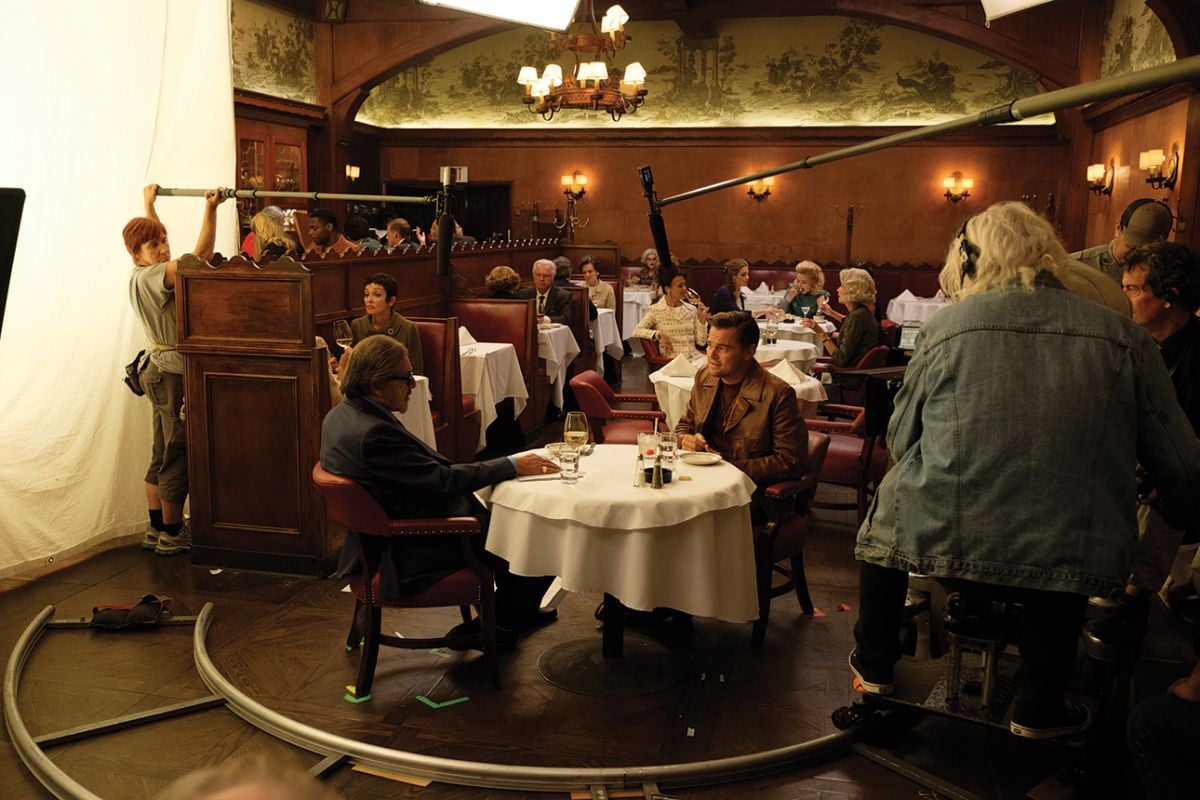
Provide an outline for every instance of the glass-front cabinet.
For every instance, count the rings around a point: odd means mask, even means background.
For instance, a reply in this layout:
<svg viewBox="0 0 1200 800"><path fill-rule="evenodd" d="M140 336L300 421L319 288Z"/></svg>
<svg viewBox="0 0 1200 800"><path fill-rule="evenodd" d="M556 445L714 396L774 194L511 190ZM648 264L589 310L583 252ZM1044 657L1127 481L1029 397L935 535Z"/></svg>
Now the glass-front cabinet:
<svg viewBox="0 0 1200 800"><path fill-rule="evenodd" d="M237 124L238 148L238 162L237 169L239 189L260 189L303 192L308 190L306 152L306 128L238 119ZM250 218L265 206L273 204L285 208L305 208L305 201L299 199L277 198L238 199L239 219L242 230L248 229Z"/></svg>

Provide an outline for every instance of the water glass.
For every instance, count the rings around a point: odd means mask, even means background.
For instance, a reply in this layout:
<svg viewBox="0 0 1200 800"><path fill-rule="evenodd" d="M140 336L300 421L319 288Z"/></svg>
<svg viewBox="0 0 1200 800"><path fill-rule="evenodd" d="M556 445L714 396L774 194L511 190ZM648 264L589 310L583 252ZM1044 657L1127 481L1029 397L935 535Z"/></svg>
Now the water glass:
<svg viewBox="0 0 1200 800"><path fill-rule="evenodd" d="M766 344L772 345L777 343L779 324L777 320L769 317L765 326Z"/></svg>
<svg viewBox="0 0 1200 800"><path fill-rule="evenodd" d="M657 435L652 432L639 432L637 436L639 452L643 458L652 460L657 452L658 440Z"/></svg>
<svg viewBox="0 0 1200 800"><path fill-rule="evenodd" d="M668 468L673 467L674 463L677 444L677 437L673 432L665 431L658 434L658 446L662 461L663 466Z"/></svg>
<svg viewBox="0 0 1200 800"><path fill-rule="evenodd" d="M560 476L562 481L568 484L575 484L579 477L579 464L580 454L578 449L574 447L563 447L559 454Z"/></svg>

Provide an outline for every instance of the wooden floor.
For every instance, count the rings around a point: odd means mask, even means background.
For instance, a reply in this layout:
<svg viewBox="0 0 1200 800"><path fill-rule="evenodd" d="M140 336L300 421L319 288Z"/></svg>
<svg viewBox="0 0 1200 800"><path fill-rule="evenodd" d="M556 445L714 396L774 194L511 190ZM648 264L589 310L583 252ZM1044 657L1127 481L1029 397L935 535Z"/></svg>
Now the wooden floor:
<svg viewBox="0 0 1200 800"><path fill-rule="evenodd" d="M501 657L504 691L491 691L480 655L382 649L372 701L358 706L343 701L344 687L354 679L359 656L343 648L352 603L340 583L191 567L186 557L160 558L131 544L112 544L26 576L0 581L0 652L7 658L20 633L44 606L54 605L57 617L87 617L97 603L133 602L148 592L174 597L176 614L195 614L209 601L216 607L207 645L219 670L242 690L274 710L347 737L427 754L500 763L557 766L629 766L711 759L789 745L833 732L830 712L852 700L846 664L857 602L853 518L843 512L817 512L806 554L813 597L824 616L803 617L793 596L775 601L764 650L750 651L750 627L698 619L692 638L634 630L629 636L653 635L674 648L686 676L672 689L639 697L598 699L558 689L538 675L537 657L556 643L589 638L601 646L594 614L598 596L566 595L557 622L530 635ZM18 707L35 736L207 694L193 666L190 626L109 633L84 629L46 632L25 668ZM258 731L223 708L51 749L53 760L89 789L104 798L148 798L188 771L249 753L288 754L307 767L319 760ZM1065 752L1060 745L1030 742L976 725L926 717L892 751L986 798L1018 798L1052 773ZM930 797L919 786L856 755L740 784L670 791L671 796L693 800L752 797L773 800ZM514 799L533 795L435 785L419 788L342 769L327 781L347 798ZM8 799L49 797L18 761L6 733L0 743L0 797ZM385 613L385 627L408 635L438 634L458 621L454 610ZM467 701L434 710L416 699L419 694L438 702L469 696Z"/></svg>

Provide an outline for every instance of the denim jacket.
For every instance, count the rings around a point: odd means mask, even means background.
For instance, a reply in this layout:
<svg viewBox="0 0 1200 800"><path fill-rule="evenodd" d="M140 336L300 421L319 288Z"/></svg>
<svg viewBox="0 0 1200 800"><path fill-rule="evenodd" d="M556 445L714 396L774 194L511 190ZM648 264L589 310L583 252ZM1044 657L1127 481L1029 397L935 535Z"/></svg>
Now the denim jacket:
<svg viewBox="0 0 1200 800"><path fill-rule="evenodd" d="M1125 582L1136 531L1135 465L1139 462L1153 474L1165 504L1177 519L1200 516L1200 446L1179 405L1155 341L1136 323L1066 291L1045 272L1032 293L1013 285L966 298L940 312L923 327L889 426L888 446L897 462L882 482L858 534L857 558L879 565L994 584L1089 594L1102 593Z"/></svg>

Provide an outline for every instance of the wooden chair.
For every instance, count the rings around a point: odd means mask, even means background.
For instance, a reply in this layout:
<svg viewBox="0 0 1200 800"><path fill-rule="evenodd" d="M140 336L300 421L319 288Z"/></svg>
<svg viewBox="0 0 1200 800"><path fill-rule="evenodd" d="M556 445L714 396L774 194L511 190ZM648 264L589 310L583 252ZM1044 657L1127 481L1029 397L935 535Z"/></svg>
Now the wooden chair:
<svg viewBox="0 0 1200 800"><path fill-rule="evenodd" d="M823 356L812 366L812 371L815 376L828 371L840 386L842 403L862 406L865 402L863 386L864 382L861 376L844 374L859 370L880 368L886 365L889 349L887 345L877 345L866 352L852 365L841 367L834 366Z"/></svg>
<svg viewBox="0 0 1200 800"><path fill-rule="evenodd" d="M814 607L807 585L803 561L803 549L806 542L808 514L830 442L830 436L817 431L808 430L807 472L800 480L780 482L767 487L762 493L761 502L767 514L767 523L755 526L754 534L757 592L759 604L759 618L753 624L752 647L762 647L769 618L771 599L794 590L804 615L813 615ZM789 580L779 586L772 587L773 573L785 574ZM788 568L780 567L777 562L787 559L790 563Z"/></svg>
<svg viewBox="0 0 1200 800"><path fill-rule="evenodd" d="M483 650L492 685L498 690L501 686L496 653L494 578L492 571L476 557L469 538L481 532L479 521L473 517L453 517L429 519L389 519L380 505L356 481L327 472L318 462L312 469L312 480L325 499L330 516L356 538L359 547L360 571L350 579L350 586L355 598L355 608L346 644L347 652L361 644L363 649L356 683L345 699L357 704L369 700L380 645L408 649L427 649L445 646L479 647ZM465 565L423 591L406 597L381 597L379 583L381 562L388 554L388 538L405 536L457 536ZM452 637L408 638L381 633L382 608L420 608L458 605L464 622L471 620L470 606L479 608L480 633Z"/></svg>
<svg viewBox="0 0 1200 800"><path fill-rule="evenodd" d="M581 410L588 418L593 440L597 443L624 444L636 444L638 432L649 432L653 430L655 419L665 423L665 414L661 410L649 409L619 409L613 407L616 402L639 402L656 404L657 400L655 394L616 394L595 370L587 370L571 378L570 383Z"/></svg>
<svg viewBox="0 0 1200 800"><path fill-rule="evenodd" d="M442 319L414 317L410 318L418 328L432 397L432 409L438 451L454 462L465 463L473 460L479 442L481 415L472 396L463 396L461 381L461 361L459 355L458 318L452 317Z"/></svg>
<svg viewBox="0 0 1200 800"><path fill-rule="evenodd" d="M641 341L645 358L649 367L652 369L660 368L671 362L675 356L666 357L662 355L656 340L642 338ZM703 351L694 348L688 357L693 357L699 355L703 355Z"/></svg>
<svg viewBox="0 0 1200 800"><path fill-rule="evenodd" d="M813 419L805 420L809 430L823 432L831 437L820 478L820 482L854 488L857 498L854 503L812 502L813 507L837 509L856 509L859 522L864 519L869 498L888 469L888 454L881 437L866 435L866 413L863 407L827 403L822 405L819 413L840 418L831 420Z"/></svg>

